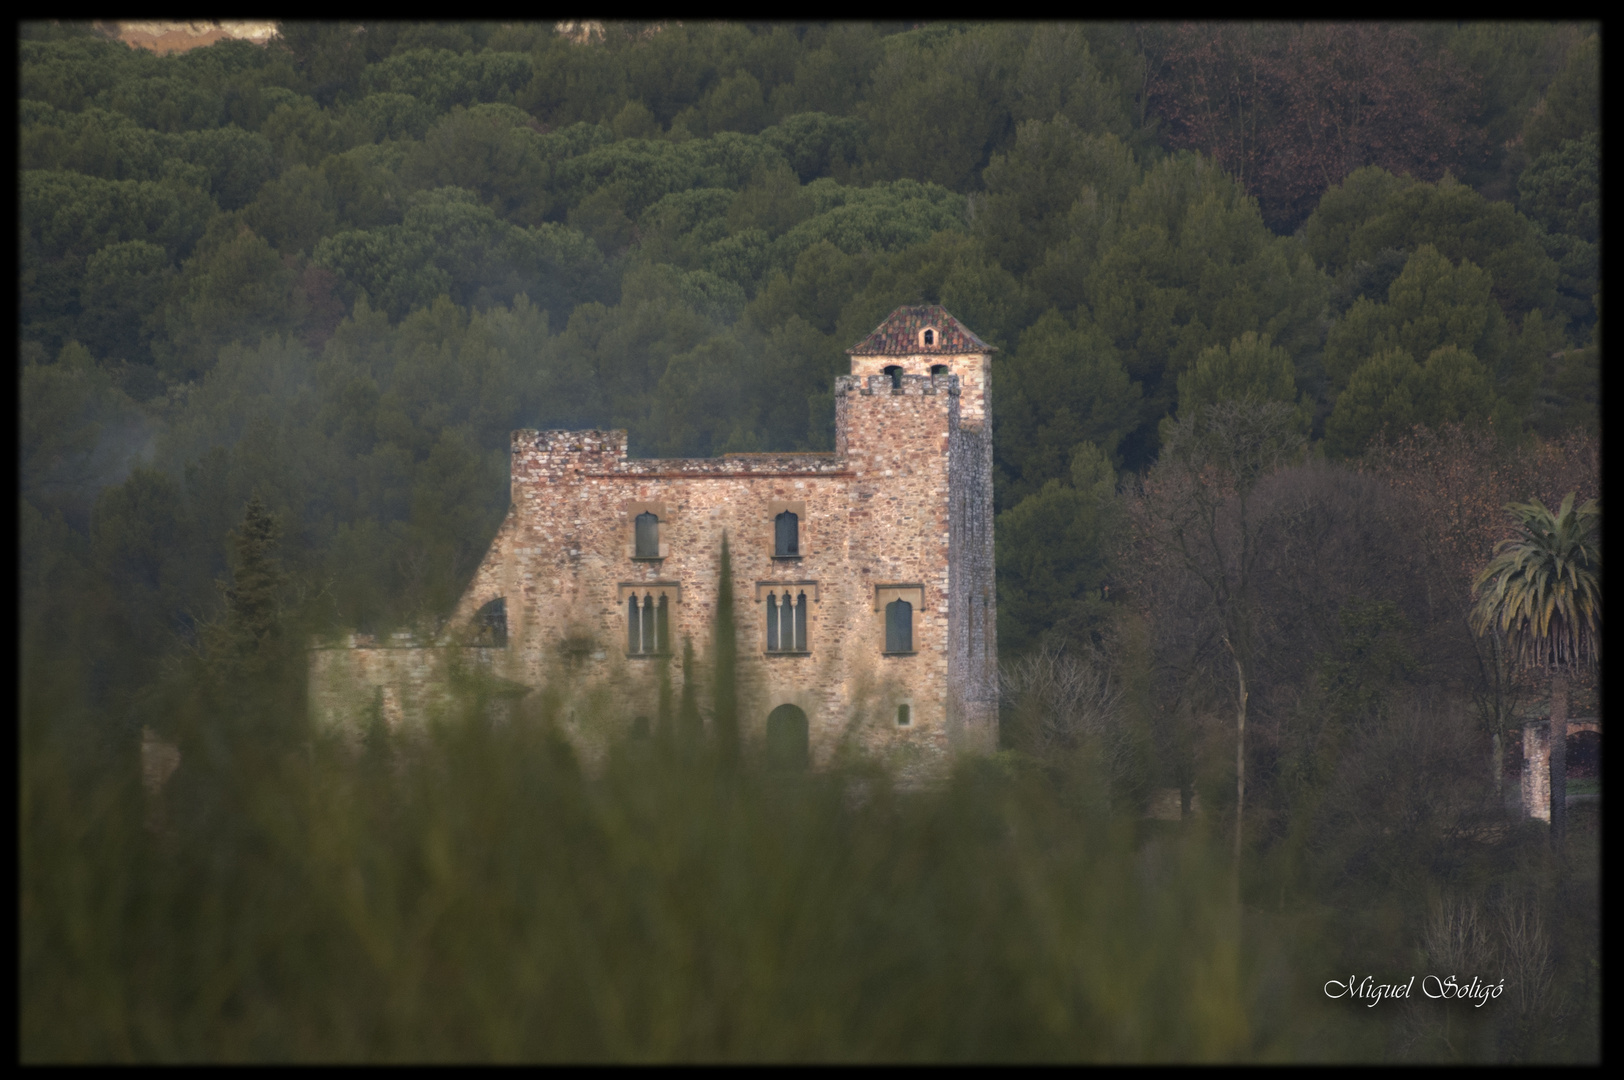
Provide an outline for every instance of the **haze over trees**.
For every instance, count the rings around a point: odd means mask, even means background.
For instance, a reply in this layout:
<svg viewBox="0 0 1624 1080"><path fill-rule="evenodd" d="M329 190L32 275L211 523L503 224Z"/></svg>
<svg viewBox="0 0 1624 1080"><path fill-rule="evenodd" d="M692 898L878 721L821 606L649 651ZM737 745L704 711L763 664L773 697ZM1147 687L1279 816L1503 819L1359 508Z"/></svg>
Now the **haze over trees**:
<svg viewBox="0 0 1624 1080"><path fill-rule="evenodd" d="M1526 913L1549 902L1554 872L1527 870L1504 812L1506 740L1546 691L1472 624L1473 581L1512 529L1504 504L1599 497L1600 41L1596 24L617 24L569 36L546 24L283 23L280 38L154 56L70 23L22 25L19 47L20 702L29 746L69 747L25 794L26 812L72 836L101 779L134 761L141 729L230 760L235 793L176 774L187 806L277 815L248 791L303 729L298 650L312 632L435 630L461 592L506 510L511 428L624 427L641 456L832 448L834 378L849 348L900 303L938 302L994 346L999 649L1012 665L1000 783L1046 783L1068 811L1138 821L1159 790L1177 789L1180 814L1240 850L1244 903L1341 911L1326 939L1344 967L1448 936L1429 898L1477 896L1502 955L1532 956ZM1446 1019L1383 1029L1381 1051L1396 1057L1581 1057L1593 1051L1590 899L1569 891L1567 913L1538 931L1567 950L1552 994L1524 996L1515 1022L1452 1041ZM692 747L714 719L714 643L685 642L681 697L661 710L662 740ZM218 881L279 881L271 830ZM1194 1041L1211 1056L1261 1054L1227 1018ZM1581 671L1562 687L1578 711L1594 706L1594 682ZM896 876L894 897L928 895L931 869ZM999 921L966 898L942 925ZM985 851L955 865L1025 872ZM351 823L359 802L303 802ZM539 743L522 760L569 775ZM1251 417L1252 442L1212 435ZM437 804L428 780L402 821ZM164 1056L112 1040L109 1056ZM241 986L292 985L257 969ZM213 750L221 714L242 718Z"/></svg>

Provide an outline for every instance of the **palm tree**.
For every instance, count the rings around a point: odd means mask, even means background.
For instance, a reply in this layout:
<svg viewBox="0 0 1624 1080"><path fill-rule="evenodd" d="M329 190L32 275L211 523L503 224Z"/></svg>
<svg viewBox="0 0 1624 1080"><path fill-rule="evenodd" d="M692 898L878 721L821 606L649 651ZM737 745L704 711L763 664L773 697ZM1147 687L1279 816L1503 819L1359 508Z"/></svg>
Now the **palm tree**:
<svg viewBox="0 0 1624 1080"><path fill-rule="evenodd" d="M1582 665L1595 666L1601 615L1600 588L1600 509L1596 499L1574 508L1575 493L1568 494L1555 514L1538 501L1505 507L1518 519L1517 536L1499 543L1495 556L1473 582L1478 595L1473 614L1474 627L1480 635L1493 632L1503 635L1514 663L1545 670L1550 676L1550 782L1552 842L1560 845L1565 829L1565 762L1569 675Z"/></svg>

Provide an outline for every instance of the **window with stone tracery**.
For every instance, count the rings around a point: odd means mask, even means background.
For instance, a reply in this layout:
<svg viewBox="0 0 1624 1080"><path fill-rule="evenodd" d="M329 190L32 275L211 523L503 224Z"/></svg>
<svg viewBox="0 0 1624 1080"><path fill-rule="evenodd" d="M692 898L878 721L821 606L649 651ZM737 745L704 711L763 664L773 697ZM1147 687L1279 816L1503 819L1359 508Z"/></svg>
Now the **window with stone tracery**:
<svg viewBox="0 0 1624 1080"><path fill-rule="evenodd" d="M804 590L786 589L782 591L769 591L766 598L766 651L772 653L792 653L807 652L807 596Z"/></svg>
<svg viewBox="0 0 1624 1080"><path fill-rule="evenodd" d="M651 593L645 593L640 596L635 593L627 597L627 651L629 655L653 655L669 653L669 609L667 596L661 595L657 598Z"/></svg>

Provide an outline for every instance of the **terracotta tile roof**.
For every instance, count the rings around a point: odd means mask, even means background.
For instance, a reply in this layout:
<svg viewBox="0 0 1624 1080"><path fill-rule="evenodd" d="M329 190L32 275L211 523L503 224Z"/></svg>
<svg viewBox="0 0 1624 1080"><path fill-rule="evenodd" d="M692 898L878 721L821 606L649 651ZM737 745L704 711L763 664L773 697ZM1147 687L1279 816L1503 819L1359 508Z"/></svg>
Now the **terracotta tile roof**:
<svg viewBox="0 0 1624 1080"><path fill-rule="evenodd" d="M917 305L898 308L868 336L846 352L851 355L914 355L924 353L958 354L991 352L996 349L981 340L939 305ZM928 327L937 330L934 344L926 345L920 343L920 331Z"/></svg>

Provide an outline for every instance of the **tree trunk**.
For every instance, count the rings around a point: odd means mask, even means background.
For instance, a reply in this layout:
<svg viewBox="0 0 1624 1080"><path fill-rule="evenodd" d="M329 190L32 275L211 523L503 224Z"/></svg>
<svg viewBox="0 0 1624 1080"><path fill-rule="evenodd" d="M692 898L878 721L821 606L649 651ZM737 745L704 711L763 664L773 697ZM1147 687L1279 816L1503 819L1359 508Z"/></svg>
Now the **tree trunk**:
<svg viewBox="0 0 1624 1080"><path fill-rule="evenodd" d="M1568 682L1566 673L1558 669L1552 674L1551 687L1549 741L1551 817L1551 841L1554 847L1560 848L1565 838L1566 752L1568 709Z"/></svg>
<svg viewBox="0 0 1624 1080"><path fill-rule="evenodd" d="M1492 735L1492 753L1491 772L1494 788L1497 798L1497 805L1503 807L1505 803L1503 769L1503 762L1504 754L1501 731L1496 730Z"/></svg>
<svg viewBox="0 0 1624 1080"><path fill-rule="evenodd" d="M1237 706L1237 748L1236 753L1237 775L1237 796L1234 863L1235 867L1237 901L1239 896L1239 880L1242 851L1245 789L1245 773L1244 740L1248 692L1243 668L1227 636L1223 641L1231 653L1237 672L1238 685Z"/></svg>

